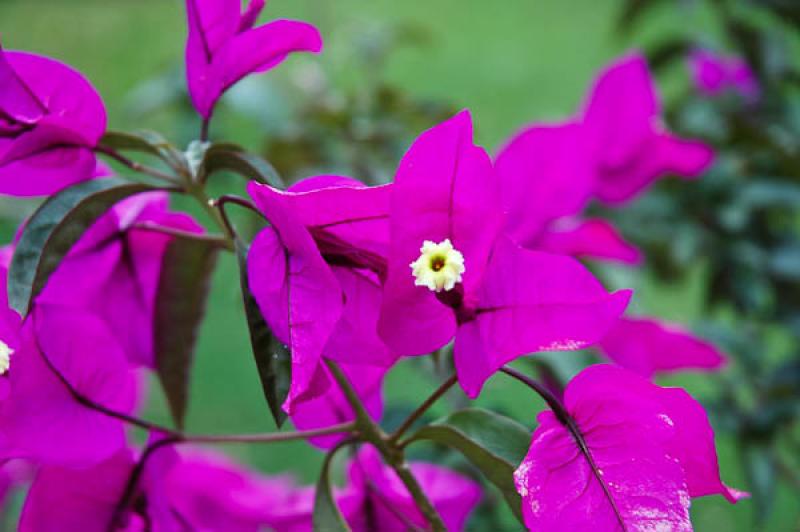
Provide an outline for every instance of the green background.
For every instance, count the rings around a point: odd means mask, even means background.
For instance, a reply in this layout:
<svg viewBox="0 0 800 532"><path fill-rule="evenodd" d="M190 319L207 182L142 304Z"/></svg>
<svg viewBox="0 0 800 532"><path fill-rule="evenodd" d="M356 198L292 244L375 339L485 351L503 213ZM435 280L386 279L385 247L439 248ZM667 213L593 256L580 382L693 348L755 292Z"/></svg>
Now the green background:
<svg viewBox="0 0 800 532"><path fill-rule="evenodd" d="M621 52L675 32L702 32L712 43L717 31L703 10L677 11L662 9L635 33L621 34L615 26L619 2L604 0L424 0L270 0L265 13L268 18L287 16L307 20L319 26L326 43L324 54L315 59L290 59L286 68L269 75L284 76L298 61L317 61L339 85L359 84L361 73L348 69L349 38L362 27L374 23L414 22L430 31L430 41L425 47L403 49L392 56L385 73L390 82L417 95L442 99L473 111L479 142L492 149L519 126L534 120L560 120L575 111L596 70ZM0 32L4 48L28 50L58 58L80 70L95 84L108 106L111 129L164 128L171 134L170 115L147 115L143 120L124 111L128 95L140 82L180 63L185 35L183 7L178 0L0 0ZM233 257L222 258L214 282L210 309L200 337L187 428L192 431L216 433L270 431L274 429L263 400L250 350L240 301L238 275ZM606 272L613 285L636 287L635 310L686 323L699 318L698 293L703 281L701 267L692 281L680 286L661 286L646 276L617 269ZM229 446L227 451L267 472L294 472L306 483L314 480L322 455L309 445L299 443L268 446ZM692 514L697 531L753 530L752 507L747 501L731 507L720 497L693 500ZM532 428L542 404L523 387L497 376L488 384L478 404L506 412ZM418 370L422 361L403 362L389 377L385 397L388 405L417 402L437 385L436 378ZM775 510L765 529L800 530L797 494L782 486ZM730 440L723 437L718 440L723 476L729 484L747 489ZM167 423L168 419L159 389L153 385L145 416ZM686 376L671 378L668 383L684 385L702 400L708 377ZM667 97L687 82L686 73L677 69L659 81ZM253 147L260 134L243 121L231 140ZM4 202L0 216L12 217L17 214ZM4 225L7 238L11 225Z"/></svg>

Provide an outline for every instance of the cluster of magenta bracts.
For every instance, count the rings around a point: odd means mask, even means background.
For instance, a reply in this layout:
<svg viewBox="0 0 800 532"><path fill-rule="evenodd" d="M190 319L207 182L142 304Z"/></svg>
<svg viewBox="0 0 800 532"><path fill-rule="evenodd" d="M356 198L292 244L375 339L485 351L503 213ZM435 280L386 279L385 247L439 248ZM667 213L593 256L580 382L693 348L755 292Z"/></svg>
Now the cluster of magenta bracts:
<svg viewBox="0 0 800 532"><path fill-rule="evenodd" d="M512 137L494 158L473 142L471 114L463 112L420 135L400 162L393 184L369 187L352 178L328 175L308 178L284 190L252 182L247 191L268 225L256 235L247 257L247 283L268 326L291 351L291 385L282 407L298 429L321 429L354 420L356 414L331 369L339 367L373 420L381 418L383 377L399 359L451 348L458 382L468 398L478 397L485 382L512 360L541 351L575 350L593 346L614 363L584 369L565 389L556 409L541 414L529 451L514 475L526 526L536 530L585 529L690 530L690 498L721 493L733 502L742 495L721 483L711 427L701 406L681 390L658 387L648 381L657 371L721 367L725 358L712 346L677 328L649 318L623 316L632 292L609 293L576 258L639 263L643 257L605 221L580 217L590 200L620 206L667 173L696 177L712 163L713 153L704 143L673 137L659 121L659 103L644 59L631 53L601 73L580 112L564 123L532 125ZM287 478L264 478L205 450L176 450L168 435L152 432L146 463L127 440L124 416L134 414L144 392L139 372L154 368L153 320L164 253L175 233L202 235L205 229L186 214L169 211L167 194L150 192L124 200L102 215L68 252L23 318L9 307L4 286L0 314L0 455L10 461L3 468L4 489L33 477L20 522L23 530L106 530L110 524L129 530L255 530L266 525L280 531L311 530L314 488L296 486ZM54 194L75 183L104 178L111 172L95 159L107 122L101 98L78 73L52 60L20 52L0 51L0 193L22 196ZM264 1L254 0L243 14L237 0L186 0L189 30L186 53L188 88L206 134L217 99L242 77L274 67L292 52L321 50L319 33L306 23L282 20L254 28ZM402 530L427 523L408 490L375 449L365 444L349 463L347 484L333 495L345 519L354 530ZM482 494L477 482L438 466L419 463L409 467L449 530L460 530ZM352 437L352 433L325 433L309 440L329 450ZM11 243L2 254L4 284L15 245ZM697 57L700 78L708 78L708 58ZM86 406L85 399L119 416Z"/></svg>

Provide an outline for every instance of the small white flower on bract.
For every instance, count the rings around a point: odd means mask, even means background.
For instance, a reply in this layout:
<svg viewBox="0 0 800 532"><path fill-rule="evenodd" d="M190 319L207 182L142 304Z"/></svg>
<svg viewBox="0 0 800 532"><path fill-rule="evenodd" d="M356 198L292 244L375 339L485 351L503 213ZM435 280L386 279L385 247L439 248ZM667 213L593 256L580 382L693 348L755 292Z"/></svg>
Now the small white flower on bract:
<svg viewBox="0 0 800 532"><path fill-rule="evenodd" d="M9 370L10 366L10 361L11 355L15 352L4 342L0 341L0 375L4 374Z"/></svg>
<svg viewBox="0 0 800 532"><path fill-rule="evenodd" d="M424 286L435 292L452 290L456 284L462 281L462 275L465 271L464 257L459 251L455 249L448 238L438 244L428 240L424 241L420 249L421 253L420 257L410 264L415 281L415 286Z"/></svg>

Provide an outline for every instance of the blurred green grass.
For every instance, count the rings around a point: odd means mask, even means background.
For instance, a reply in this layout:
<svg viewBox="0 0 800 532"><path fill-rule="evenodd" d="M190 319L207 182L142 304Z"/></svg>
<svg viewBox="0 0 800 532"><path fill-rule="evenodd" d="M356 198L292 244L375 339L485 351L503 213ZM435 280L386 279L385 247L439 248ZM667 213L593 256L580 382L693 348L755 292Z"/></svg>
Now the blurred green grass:
<svg viewBox="0 0 800 532"><path fill-rule="evenodd" d="M386 71L389 81L418 95L442 98L473 110L479 141L493 148L518 127L532 120L558 120L575 111L596 69L622 51L673 32L704 31L713 36L715 29L702 10L686 17L664 8L643 30L621 38L613 26L620 2L603 0L505 0L501 3L472 0L433 0L426 2L401 2L386 0L271 0L265 16L302 18L319 25L327 44L319 61L338 84L358 83L359 73L330 66L345 63L350 34L372 21L418 23L432 32L432 42L423 49L403 49L391 58ZM162 126L157 117L133 118L121 111L127 94L142 81L180 62L185 32L182 3L174 0L1 0L0 5L0 33L4 47L26 49L61 59L85 73L103 95L110 113L110 127L118 129ZM232 257L223 257L215 276L209 312L200 338L188 423L189 430L218 433L274 430L264 404L249 347L240 300L236 267ZM702 268L685 286L662 286L649 279L615 272L614 279L636 280L636 310L682 321L698 318ZM303 481L313 481L322 455L304 443L269 446L233 446L227 451L267 472L294 471ZM719 497L696 499L691 510L697 531L753 530L752 508L748 501L731 507ZM497 377L490 382L478 403L505 411L531 427L542 404L519 386ZM403 362L388 378L385 403L414 403L436 385L435 377L419 378L418 361ZM775 512L763 530L798 530L800 526L797 496L785 487L779 492ZM719 440L723 477L734 486L746 488L730 437ZM709 388L706 377L684 376L668 380L702 396ZM146 409L148 417L167 423L165 405L156 386ZM667 94L686 81L684 72L672 72L663 80ZM257 132L242 129L232 140L246 144L258 140Z"/></svg>

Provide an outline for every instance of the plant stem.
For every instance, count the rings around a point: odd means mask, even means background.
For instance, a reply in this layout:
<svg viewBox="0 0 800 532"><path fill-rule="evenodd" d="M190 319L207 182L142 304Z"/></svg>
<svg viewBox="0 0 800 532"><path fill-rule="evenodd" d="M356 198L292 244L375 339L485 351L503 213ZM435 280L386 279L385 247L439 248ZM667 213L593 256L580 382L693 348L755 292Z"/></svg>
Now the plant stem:
<svg viewBox="0 0 800 532"><path fill-rule="evenodd" d="M553 393L544 386L538 382L524 374L508 366L504 366L499 370L521 382L533 390L544 399L548 406L553 412L562 424L566 425L571 421L571 417L562 403Z"/></svg>
<svg viewBox="0 0 800 532"><path fill-rule="evenodd" d="M151 432L158 432L163 434L174 443L269 443L296 440L344 432L356 432L356 422L347 422L318 429L280 433L262 433L222 435L200 434L194 435L181 432L123 413L110 409L91 400L79 392L53 364L36 339L37 348L48 368L64 386L76 402L92 410Z"/></svg>
<svg viewBox="0 0 800 532"><path fill-rule="evenodd" d="M99 145L94 148L96 152L106 155L127 167L137 172L174 184L179 184L175 177L154 168L136 162L126 157L114 149L107 146Z"/></svg>
<svg viewBox="0 0 800 532"><path fill-rule="evenodd" d="M291 441L333 434L344 433L354 433L356 429L356 422L347 422L318 429L280 433L213 435L206 435L200 434L196 435L186 434L180 443L271 443Z"/></svg>
<svg viewBox="0 0 800 532"><path fill-rule="evenodd" d="M233 249L233 243L235 236L232 228L216 206L218 201L210 199L206 193L202 184L189 183L184 190L197 199L197 200L212 219L223 232L230 245L229 249Z"/></svg>
<svg viewBox="0 0 800 532"><path fill-rule="evenodd" d="M389 439L390 442L397 442L408 429L440 398L457 382L457 377L454 373L436 389L419 407L412 412L394 432Z"/></svg>
<svg viewBox="0 0 800 532"><path fill-rule="evenodd" d="M209 137L210 121L210 117L205 119L204 117L201 125L200 136L199 140L203 142L207 141Z"/></svg>
<svg viewBox="0 0 800 532"><path fill-rule="evenodd" d="M406 463L403 451L389 439L385 433L371 419L357 394L340 368L332 360L325 360L328 366L351 406L356 414L356 425L362 438L376 447L383 457L384 461L392 468L403 483L419 509L430 525L433 532L445 532L446 528L439 514L421 487Z"/></svg>
<svg viewBox="0 0 800 532"><path fill-rule="evenodd" d="M233 249L230 241L220 235L199 233L195 233L161 225L151 222L139 222L130 226L135 229L160 233L178 238L206 241L222 248Z"/></svg>

